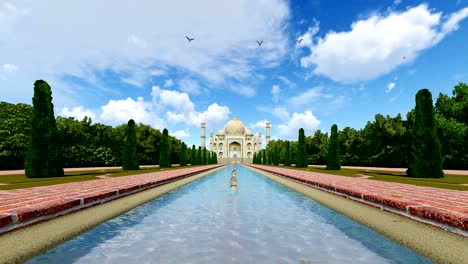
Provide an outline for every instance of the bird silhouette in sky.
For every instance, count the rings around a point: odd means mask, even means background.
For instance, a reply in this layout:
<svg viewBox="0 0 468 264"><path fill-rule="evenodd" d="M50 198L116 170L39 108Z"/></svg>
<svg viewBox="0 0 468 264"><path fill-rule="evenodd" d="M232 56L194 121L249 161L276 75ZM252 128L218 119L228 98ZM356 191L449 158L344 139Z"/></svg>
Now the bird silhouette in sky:
<svg viewBox="0 0 468 264"><path fill-rule="evenodd" d="M258 45L261 46L263 42L263 40L261 41L257 41Z"/></svg>
<svg viewBox="0 0 468 264"><path fill-rule="evenodd" d="M404 61L406 58L405 56L401 58L403 58Z"/></svg>
<svg viewBox="0 0 468 264"><path fill-rule="evenodd" d="M303 39L301 38L302 39L298 39L297 42L300 44Z"/></svg>
<svg viewBox="0 0 468 264"><path fill-rule="evenodd" d="M193 38L189 38L187 35L186 38L188 41L189 42L193 41L195 39Z"/></svg>

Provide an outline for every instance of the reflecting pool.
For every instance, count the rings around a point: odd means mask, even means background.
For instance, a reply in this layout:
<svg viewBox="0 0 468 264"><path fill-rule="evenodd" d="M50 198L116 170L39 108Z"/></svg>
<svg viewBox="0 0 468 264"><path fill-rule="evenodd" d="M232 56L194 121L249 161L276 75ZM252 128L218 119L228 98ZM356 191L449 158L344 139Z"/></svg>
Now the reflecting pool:
<svg viewBox="0 0 468 264"><path fill-rule="evenodd" d="M373 263L431 263L431 261L416 254L385 237L358 223L321 205L307 197L266 178L242 166L237 166L238 189L229 189L229 183L232 169L232 165L163 195L116 218L101 224L91 230L52 249L44 254L31 259L26 263L210 263Z"/></svg>

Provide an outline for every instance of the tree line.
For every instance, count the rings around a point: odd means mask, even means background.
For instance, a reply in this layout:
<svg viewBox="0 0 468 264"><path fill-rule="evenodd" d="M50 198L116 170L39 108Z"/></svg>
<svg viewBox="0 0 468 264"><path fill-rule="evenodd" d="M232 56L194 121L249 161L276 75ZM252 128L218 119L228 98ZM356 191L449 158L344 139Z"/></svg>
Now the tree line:
<svg viewBox="0 0 468 264"><path fill-rule="evenodd" d="M411 144L423 137L412 138L412 130L415 124L417 112L416 106L406 114L406 121L399 113L394 117L376 114L374 120L368 121L365 127L361 129L346 127L338 131L336 139L341 165L387 167L408 167L408 163L411 159ZM431 106L426 106L434 112L434 134L440 143L440 149L443 169L468 169L468 84L460 83L453 88L452 96L440 93L432 106L432 95L426 94L422 98L431 99ZM327 132L316 130L313 135L306 136L303 144L296 141L274 140L270 141L266 149L256 154L254 158L254 163L267 164L286 164L290 160L291 164L302 163L300 152L298 145L305 149L306 164L315 164L326 165L329 158L329 145L331 138ZM419 145L425 145L421 149L437 147L428 142L420 142ZM432 125L425 122L423 126ZM428 110L419 110L425 112L431 112Z"/></svg>
<svg viewBox="0 0 468 264"><path fill-rule="evenodd" d="M93 123L91 118L86 117L82 120L78 120L72 117L54 117L50 85L43 81L36 81L34 89L33 105L40 111L34 111L33 106L25 104L13 104L0 101L0 170L21 169L33 164L27 163L28 149L33 141L38 148L51 150L51 145L44 144L51 141L57 144L58 148L47 159L44 155L38 163L51 163L52 156L59 157L60 167L118 166L123 165L125 144L128 138L127 133L129 126L134 132L134 136L130 140L134 142L135 156L128 159L143 165L160 165L164 134L160 131L142 123L136 124L131 122L114 127L98 123ZM205 149L188 148L182 141L168 135L165 145L164 167L168 164L179 164L183 165L192 164L209 164L217 161L217 157ZM39 150L35 150L28 155L36 155ZM52 113L52 117L42 114L44 112ZM136 164L129 164L129 168L135 168ZM46 132L32 133L41 129ZM56 127L56 132L49 130L54 127ZM45 172L37 172L41 174L50 174ZM43 103L49 100L49 104ZM35 114L37 118L33 121Z"/></svg>

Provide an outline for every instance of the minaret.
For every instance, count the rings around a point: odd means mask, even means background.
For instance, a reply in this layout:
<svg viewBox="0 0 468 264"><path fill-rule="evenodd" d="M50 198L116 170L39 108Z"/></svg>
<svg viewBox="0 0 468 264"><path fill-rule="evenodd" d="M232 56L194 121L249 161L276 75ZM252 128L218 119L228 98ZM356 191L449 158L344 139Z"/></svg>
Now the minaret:
<svg viewBox="0 0 468 264"><path fill-rule="evenodd" d="M214 132L210 131L210 150L214 149L213 148L213 142L214 144L213 137L213 133Z"/></svg>
<svg viewBox="0 0 468 264"><path fill-rule="evenodd" d="M263 150L262 149L262 133L260 132L258 132L258 138L257 136L258 143L257 141L258 147L257 151Z"/></svg>
<svg viewBox="0 0 468 264"><path fill-rule="evenodd" d="M201 148L206 148L205 143L205 122L202 122L201 125Z"/></svg>
<svg viewBox="0 0 468 264"><path fill-rule="evenodd" d="M270 140L270 123L268 120L266 123L266 146L264 147L267 147Z"/></svg>

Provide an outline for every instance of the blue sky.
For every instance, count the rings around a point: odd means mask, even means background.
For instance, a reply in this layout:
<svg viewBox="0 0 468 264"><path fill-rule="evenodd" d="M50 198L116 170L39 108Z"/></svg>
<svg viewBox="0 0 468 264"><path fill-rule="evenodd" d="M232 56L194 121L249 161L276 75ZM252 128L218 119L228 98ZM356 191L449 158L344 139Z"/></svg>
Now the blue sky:
<svg viewBox="0 0 468 264"><path fill-rule="evenodd" d="M420 88L429 88L435 99L440 92L449 94L458 82L468 82L468 53L465 48L468 41L468 0L440 1L389 1L358 0L336 1L327 0L293 1L272 0L258 1L239 0L235 1L204 0L194 1L106 1L18 0L0 1L0 101L31 104L34 80L45 79L52 87L56 115L71 116L81 119L88 114L94 121L116 126L131 118L158 128L168 128L170 133L190 144L200 144L200 122L206 121L208 132L220 130L229 119L237 116L251 130L265 134L264 120L272 121L272 138L297 139L297 129L304 127L307 136L317 129L329 131L331 126L361 128L378 113L394 116L398 113L405 115L414 105L414 96ZM189 43L184 36L196 39ZM263 40L262 46L258 46L257 41Z"/></svg>

